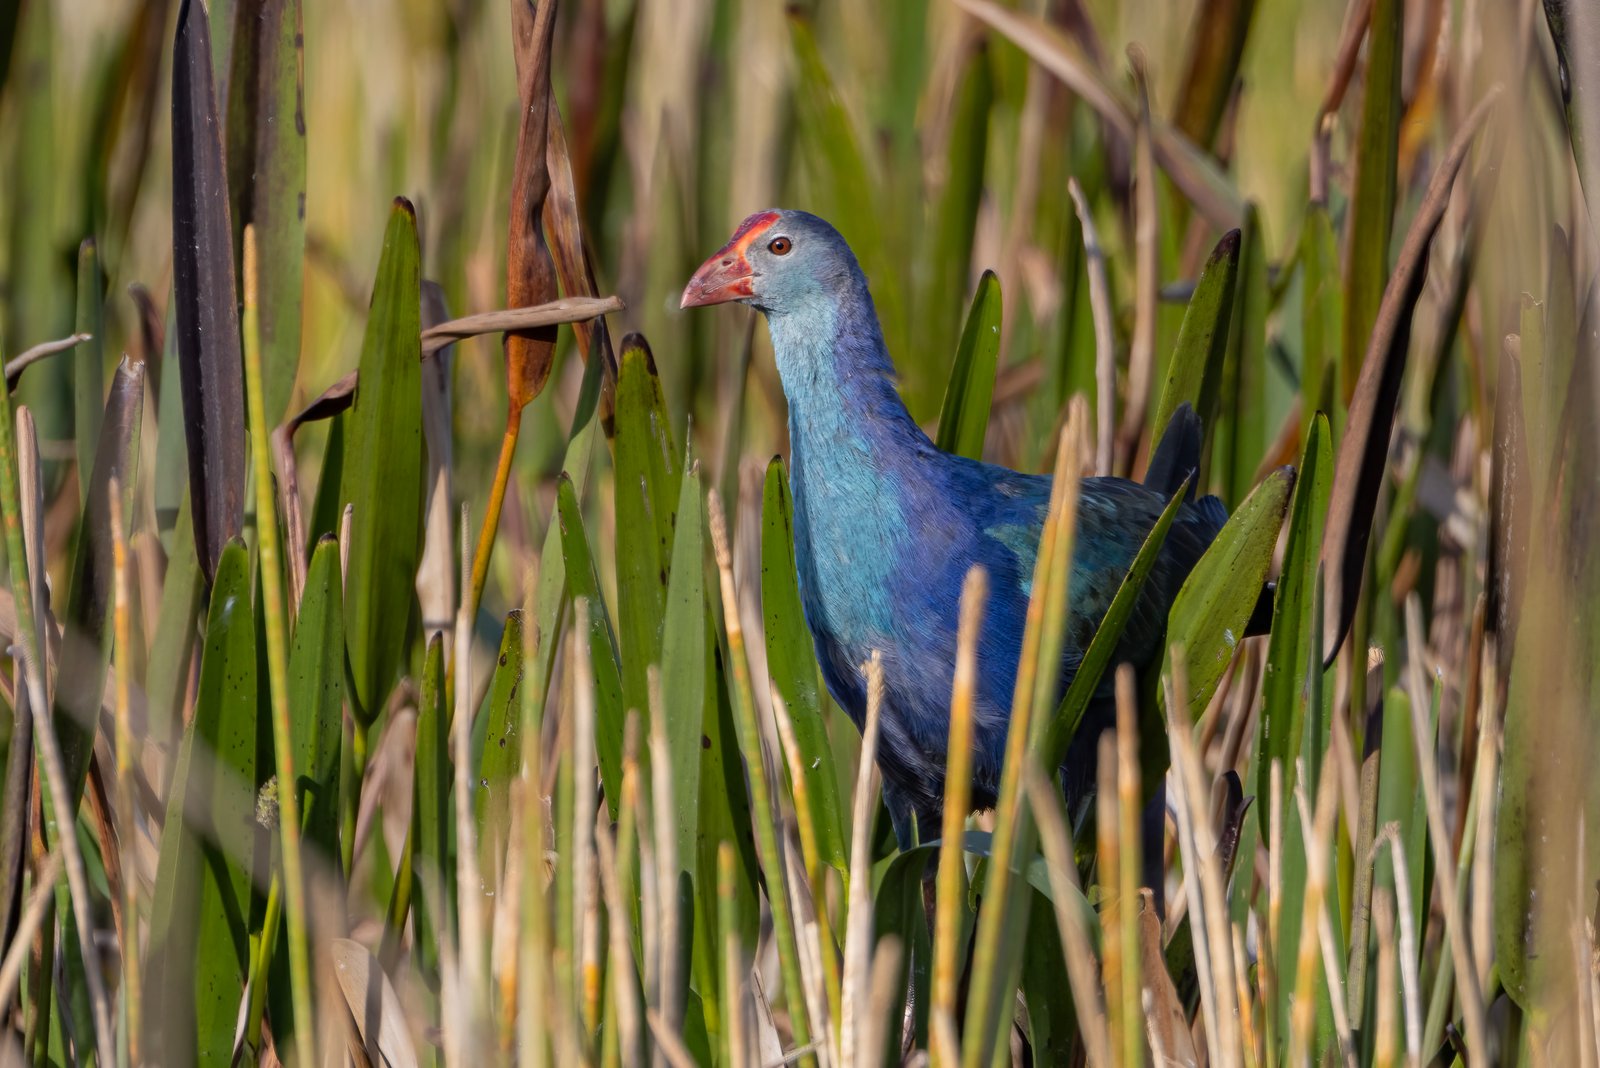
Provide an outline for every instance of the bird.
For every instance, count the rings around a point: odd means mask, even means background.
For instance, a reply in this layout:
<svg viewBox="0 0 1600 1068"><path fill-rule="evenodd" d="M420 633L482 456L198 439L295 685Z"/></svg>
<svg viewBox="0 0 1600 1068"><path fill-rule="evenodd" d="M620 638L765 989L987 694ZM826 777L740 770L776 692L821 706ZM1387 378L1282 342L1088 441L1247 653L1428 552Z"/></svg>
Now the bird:
<svg viewBox="0 0 1600 1068"><path fill-rule="evenodd" d="M804 613L828 692L860 729L868 706L865 664L875 650L881 658L882 697L878 761L885 805L901 848L936 837L941 824L960 594L966 575L975 564L987 570L990 590L978 644L973 716L971 806L974 812L995 807L1036 556L1051 492L1052 476L1023 473L938 449L903 404L866 278L847 242L828 221L802 210L773 209L752 213L690 279L679 303L684 309L739 302L764 315L787 404L797 577ZM1227 520L1227 510L1216 496L1195 497L1190 476L1199 465L1202 438L1198 416L1185 404L1163 434L1142 483L1114 476L1081 479L1063 652L1057 665L1058 700L1070 683L1129 566L1173 494L1189 487L1116 650L1116 661L1146 666L1161 646L1168 610L1185 579ZM1099 734L1116 722L1111 672L1106 673L1072 741L1060 775L1069 805L1092 791Z"/></svg>

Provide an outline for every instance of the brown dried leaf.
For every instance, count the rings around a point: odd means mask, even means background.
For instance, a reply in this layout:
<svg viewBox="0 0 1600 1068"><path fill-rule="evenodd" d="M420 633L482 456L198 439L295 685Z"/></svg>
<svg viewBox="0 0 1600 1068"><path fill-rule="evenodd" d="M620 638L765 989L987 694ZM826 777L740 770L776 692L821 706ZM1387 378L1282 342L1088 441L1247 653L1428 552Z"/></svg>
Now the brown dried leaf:
<svg viewBox="0 0 1600 1068"><path fill-rule="evenodd" d="M1196 1065L1198 1061L1183 1005L1166 967L1163 950L1161 922L1153 906L1153 895L1150 889L1140 889L1137 923L1139 938L1141 984L1151 999L1146 1014L1147 1035L1157 1064Z"/></svg>
<svg viewBox="0 0 1600 1068"><path fill-rule="evenodd" d="M543 223L563 292L569 297L593 297L598 295L593 267L584 244L572 160L557 102L552 94L549 103L549 121L546 161L551 187L543 208ZM581 356L586 360L597 352L605 362L600 405L602 423L609 435L613 420L617 364L607 325L603 317L573 325Z"/></svg>
<svg viewBox="0 0 1600 1068"><path fill-rule="evenodd" d="M1449 202L1452 186L1473 139L1499 94L1492 89L1467 118L1437 169L1407 235L1396 266L1388 282L1351 401L1344 438L1337 456L1321 562L1325 579L1323 664L1332 664L1354 618L1378 496L1385 476L1385 466L1402 378L1408 355L1412 315L1423 290L1431 245Z"/></svg>
<svg viewBox="0 0 1600 1068"><path fill-rule="evenodd" d="M339 985L362 1040L363 1052L370 1063L395 1068L414 1068L419 1062L407 1027L403 1009L394 988L372 954L359 943L349 939L336 939L329 948Z"/></svg>
<svg viewBox="0 0 1600 1068"><path fill-rule="evenodd" d="M550 57L557 0L545 0L535 11L532 0L512 0L512 29L522 113L513 170L507 256L507 302L513 307L551 302L557 296L555 265L548 249L540 220L551 184L546 159L550 90ZM504 340L509 404L515 414L542 391L551 371L556 337L555 325L508 331Z"/></svg>

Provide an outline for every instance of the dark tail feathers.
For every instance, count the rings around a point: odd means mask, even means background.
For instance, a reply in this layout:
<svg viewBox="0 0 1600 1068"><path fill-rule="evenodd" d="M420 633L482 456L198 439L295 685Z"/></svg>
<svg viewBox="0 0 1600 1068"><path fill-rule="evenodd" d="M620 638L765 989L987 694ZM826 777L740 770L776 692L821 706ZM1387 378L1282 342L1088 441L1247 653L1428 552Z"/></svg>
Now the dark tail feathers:
<svg viewBox="0 0 1600 1068"><path fill-rule="evenodd" d="M1143 484L1169 499L1199 467L1203 440L1201 421L1190 404L1184 401L1173 413L1150 457ZM1192 481L1187 489L1185 499L1191 503L1195 500L1196 485Z"/></svg>
<svg viewBox="0 0 1600 1068"><path fill-rule="evenodd" d="M1245 628L1245 636L1250 637L1267 635L1270 631L1276 587L1276 582L1268 581L1264 585Z"/></svg>
<svg viewBox="0 0 1600 1068"><path fill-rule="evenodd" d="M1143 484L1169 499L1199 467L1203 442L1201 419L1188 402L1183 402L1173 413L1149 460ZM1246 636L1259 636L1269 634L1276 586L1270 581L1263 586L1245 630ZM1196 499L1196 479L1188 484L1184 499L1194 506L1220 530L1229 517L1226 507L1219 498L1212 496Z"/></svg>

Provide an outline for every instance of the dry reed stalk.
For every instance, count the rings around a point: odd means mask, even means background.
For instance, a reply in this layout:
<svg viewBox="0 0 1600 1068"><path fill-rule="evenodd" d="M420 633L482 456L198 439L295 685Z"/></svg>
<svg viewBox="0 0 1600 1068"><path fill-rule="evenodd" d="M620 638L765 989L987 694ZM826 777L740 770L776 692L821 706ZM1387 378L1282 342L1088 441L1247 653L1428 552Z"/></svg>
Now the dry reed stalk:
<svg viewBox="0 0 1600 1068"><path fill-rule="evenodd" d="M1586 1008L1593 1003L1593 976L1591 972L1591 963L1593 959L1593 945L1588 933L1589 919L1581 915L1574 915L1571 925L1571 940L1574 958L1576 1003L1575 1028L1580 1068L1595 1068L1596 1057L1594 1020Z"/></svg>
<svg viewBox="0 0 1600 1068"><path fill-rule="evenodd" d="M864 668L867 680L867 705L853 806L847 924L841 996L842 1004L839 1043L839 1062L852 1063L871 1025L861 1021L862 1001L869 988L872 941L871 850L871 823L877 791L876 755L881 723L884 686L881 654L875 649Z"/></svg>
<svg viewBox="0 0 1600 1068"><path fill-rule="evenodd" d="M1421 1065L1422 1029L1420 966L1407 861L1397 823L1388 823L1380 830L1373 844L1374 854L1386 841L1391 847L1395 897L1395 909L1398 921L1399 939L1398 946L1401 996L1405 1024L1407 1063L1415 1068Z"/></svg>
<svg viewBox="0 0 1600 1068"><path fill-rule="evenodd" d="M521 979L520 938L499 937L500 933L516 931L521 909L523 879L538 877L527 870L523 820L536 817L528 811L526 781L517 776L509 782L509 815L504 863L492 909L489 955L490 977L497 995L494 1017L501 1056L508 1064L516 1050L518 990Z"/></svg>
<svg viewBox="0 0 1600 1068"><path fill-rule="evenodd" d="M818 1017L838 1021L842 1006L838 955L827 907L825 876L827 870L821 859L803 760L786 703L774 684L770 691L771 708L783 754L788 767L796 825L800 839L805 887L809 890L813 951L803 955L802 962L811 960L820 972L826 1011ZM798 897L801 887L796 886L794 892Z"/></svg>
<svg viewBox="0 0 1600 1068"><path fill-rule="evenodd" d="M1073 896L1081 896L1070 831L1053 787L1036 765L1030 765L1025 774L1024 783L1039 831L1058 929L1061 936L1076 1015L1090 1068L1110 1068L1112 1061L1103 994L1098 979L1099 966L1086 923L1080 913L1067 906Z"/></svg>
<svg viewBox="0 0 1600 1068"><path fill-rule="evenodd" d="M750 1061L748 1032L750 1028L747 979L748 972L739 939L737 914L737 860L732 843L723 840L718 847L718 871L719 925L723 950L723 986L724 1058L730 1068L744 1068Z"/></svg>
<svg viewBox="0 0 1600 1068"><path fill-rule="evenodd" d="M35 937L54 898L56 880L60 877L63 861L59 847L47 856L36 869L34 887L23 908L11 942L0 965L0 1015L8 1014L12 998L15 994L23 965L30 952Z"/></svg>
<svg viewBox="0 0 1600 1068"><path fill-rule="evenodd" d="M1469 1050L1488 1050L1484 1008L1467 924L1458 892L1459 880L1457 870L1447 853L1450 836L1445 822L1432 741L1427 721L1429 705L1412 700L1411 705L1413 735L1420 769L1429 835L1441 895L1445 908L1445 924L1457 983ZM1420 601L1414 592L1408 597L1405 608L1408 641L1413 650L1423 649ZM1415 654L1409 659L1414 686L1420 686L1421 666Z"/></svg>
<svg viewBox="0 0 1600 1068"><path fill-rule="evenodd" d="M482 983L485 977L482 889L473 812L470 766L472 709L470 704L471 684L471 636L476 607L468 580L470 559L463 555L463 594L457 619L455 639L456 700L451 722L457 843L457 881L459 968L461 973L460 996L461 1023L471 1026L485 1005ZM466 505L460 512L460 545L469 544L470 530Z"/></svg>
<svg viewBox="0 0 1600 1068"><path fill-rule="evenodd" d="M888 1028L901 1018L896 1004L898 981L903 951L897 938L890 934L880 941L873 958L868 995L868 1011L860 1032L860 1045L853 1063L853 1068L879 1068L889 1035Z"/></svg>
<svg viewBox="0 0 1600 1068"><path fill-rule="evenodd" d="M123 999L126 1010L128 1055L130 1064L141 1064L142 969L139 932L138 892L140 881L135 851L138 832L132 780L134 745L130 711L132 684L131 592L129 579L128 548L122 521L120 480L113 474L108 486L110 535L112 543L114 579L115 729L115 787L119 846L126 875L122 882L121 912L124 919L120 942L123 967Z"/></svg>
<svg viewBox="0 0 1600 1068"><path fill-rule="evenodd" d="M1336 995L1341 986L1332 914L1327 893L1329 884L1328 857L1333 847L1333 813L1331 776L1337 776L1330 762L1324 762L1314 820L1304 789L1306 775L1303 766L1297 776L1295 796L1306 852L1309 879L1305 917L1314 919L1314 925L1302 920L1301 967L1305 967L1308 934L1314 950L1320 947L1336 1036L1342 1057L1348 1068L1356 1068L1357 1061L1345 1000ZM1310 990L1302 971L1296 997L1304 992L1310 1002Z"/></svg>
<svg viewBox="0 0 1600 1068"><path fill-rule="evenodd" d="M1170 659L1172 666L1167 695L1168 731L1173 773L1168 776L1177 810L1180 848L1184 847L1183 865L1186 896L1189 903L1197 966L1201 977L1202 1004L1207 1010L1207 1038L1211 1051L1210 1064L1237 1064L1240 1057L1237 996L1233 972L1233 942L1223 880L1217 863L1217 839L1212 826L1209 794L1201 780L1201 760L1195 749L1192 727L1187 721L1188 702L1185 653L1180 646L1173 646Z"/></svg>
<svg viewBox="0 0 1600 1068"><path fill-rule="evenodd" d="M1120 919L1123 903L1117 898L1122 860L1119 852L1117 832L1120 821L1119 798L1117 787L1115 740L1109 732L1101 734L1097 748L1096 834L1096 858L1102 905L1099 915L1102 927L1103 967L1102 974L1109 1025L1109 1056L1111 1065L1123 1065L1139 1055L1139 1015L1125 998L1131 989L1137 995L1137 975L1130 979L1126 973L1135 966L1136 958L1125 953Z"/></svg>
<svg viewBox="0 0 1600 1068"><path fill-rule="evenodd" d="M797 939L804 1006L818 1034L831 1035L833 1027L823 973L822 952L817 920L818 911L811 900L808 877L798 851L792 848L784 848L783 859L787 869L785 883L797 931L806 935ZM811 1042L801 1049L788 1052L790 1057L815 1056L818 1068L831 1068L834 1062L830 1042Z"/></svg>
<svg viewBox="0 0 1600 1068"><path fill-rule="evenodd" d="M1380 889L1374 892L1373 913L1378 945L1378 956L1374 1050L1374 1068L1393 1068L1398 1051L1398 1032L1395 1008L1398 992L1398 972L1394 942L1395 924L1393 904L1386 889Z"/></svg>
<svg viewBox="0 0 1600 1068"><path fill-rule="evenodd" d="M1127 906L1119 916L1122 946L1128 965L1123 972L1124 997L1137 997L1138 971L1130 965L1139 958L1138 916L1132 905L1137 900L1141 874L1141 815L1142 789L1139 753L1137 686L1136 675L1130 665L1122 664L1118 668L1115 680L1116 717L1117 727L1115 734L1119 823L1117 838L1121 857L1118 867L1119 897Z"/></svg>
<svg viewBox="0 0 1600 1068"><path fill-rule="evenodd" d="M674 800L670 752L666 735L666 711L659 668L652 664L647 670L648 687L652 798L655 815L655 856L659 919L658 1007L663 1021L670 1028L681 1030L685 1003L684 977L679 974L678 965L681 958L678 884L680 867L677 849ZM593 823L595 794L591 782L581 780L580 787L587 787L587 806L581 797L577 807L586 808L589 821ZM587 750L592 764L593 744L591 728Z"/></svg>
<svg viewBox="0 0 1600 1068"><path fill-rule="evenodd" d="M1116 369L1114 323L1104 252L1084 194L1076 179L1070 178L1067 186L1082 228L1089 286L1089 293L1096 343L1096 432L1095 475L1105 475L1111 472L1115 434L1115 375Z"/></svg>
<svg viewBox="0 0 1600 1068"><path fill-rule="evenodd" d="M934 1065L956 1065L960 1055L955 1018L959 962L957 958L961 902L960 885L964 855L961 845L963 829L970 806L974 704L977 669L977 646L988 589L987 571L976 564L966 575L961 595L956 658L953 676L942 831L936 883L937 887L931 1013L932 1054Z"/></svg>
<svg viewBox="0 0 1600 1068"><path fill-rule="evenodd" d="M1502 727L1496 708L1498 697L1497 661L1492 636L1487 636L1481 663L1480 712L1478 719L1480 731L1475 780L1484 800L1477 817L1472 879L1471 926L1478 980L1481 988L1487 988L1493 955L1493 859L1502 736ZM1589 889L1580 885L1576 901L1583 901ZM1580 837L1583 830L1583 813L1578 814ZM1586 856L1581 841L1575 856ZM1583 877L1581 863L1577 868L1580 884Z"/></svg>
<svg viewBox="0 0 1600 1068"><path fill-rule="evenodd" d="M1144 56L1137 46L1129 46L1128 56L1134 75L1138 100L1137 123L1135 130L1135 221L1134 228L1135 262L1134 323L1128 358L1127 393L1113 459L1115 472L1130 475L1144 424L1154 369L1160 261L1158 246L1159 229L1156 174Z"/></svg>
<svg viewBox="0 0 1600 1068"><path fill-rule="evenodd" d="M1235 996L1240 1012L1240 1027L1243 1063L1248 1068L1257 1068L1261 1061L1260 1040L1255 1027L1252 993L1249 984L1248 958L1245 951L1242 930L1236 925L1230 925L1233 945L1233 958L1235 982Z"/></svg>

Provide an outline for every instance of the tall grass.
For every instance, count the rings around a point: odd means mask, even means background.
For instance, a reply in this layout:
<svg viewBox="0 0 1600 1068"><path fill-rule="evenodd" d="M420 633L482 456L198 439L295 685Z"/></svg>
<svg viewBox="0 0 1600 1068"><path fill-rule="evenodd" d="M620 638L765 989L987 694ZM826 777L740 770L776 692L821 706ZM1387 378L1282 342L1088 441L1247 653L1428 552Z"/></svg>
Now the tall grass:
<svg viewBox="0 0 1600 1068"><path fill-rule="evenodd" d="M1520 1064L1600 1064L1595 932L1600 570L1592 498L1600 479L1594 315L1597 80L1586 5L1420 0L997 3L985 0L422 3L156 1L135 7L26 0L0 13L0 146L14 162L0 196L0 333L10 391L0 407L0 517L5 529L0 684L0 1063L811 1064ZM945 449L1058 476L1036 566L997 811L968 814L972 697L989 588L976 570L963 587L944 819L902 851L889 831L873 760L884 703L880 663L863 664L870 704L860 733L822 687L797 588L782 397L764 330L747 312L677 313L680 285L744 214L780 202L836 222L867 270L908 404ZM1207 427L1200 490L1222 494L1233 516L1171 606L1163 655L1141 674L1113 655L1178 502L1151 531L1064 695L1056 692L1080 476L1144 473L1172 413L1187 402ZM1093 797L1069 812L1054 775L1094 693L1115 694L1117 730L1101 738ZM1275 581L1269 636L1244 638L1263 581Z"/></svg>

